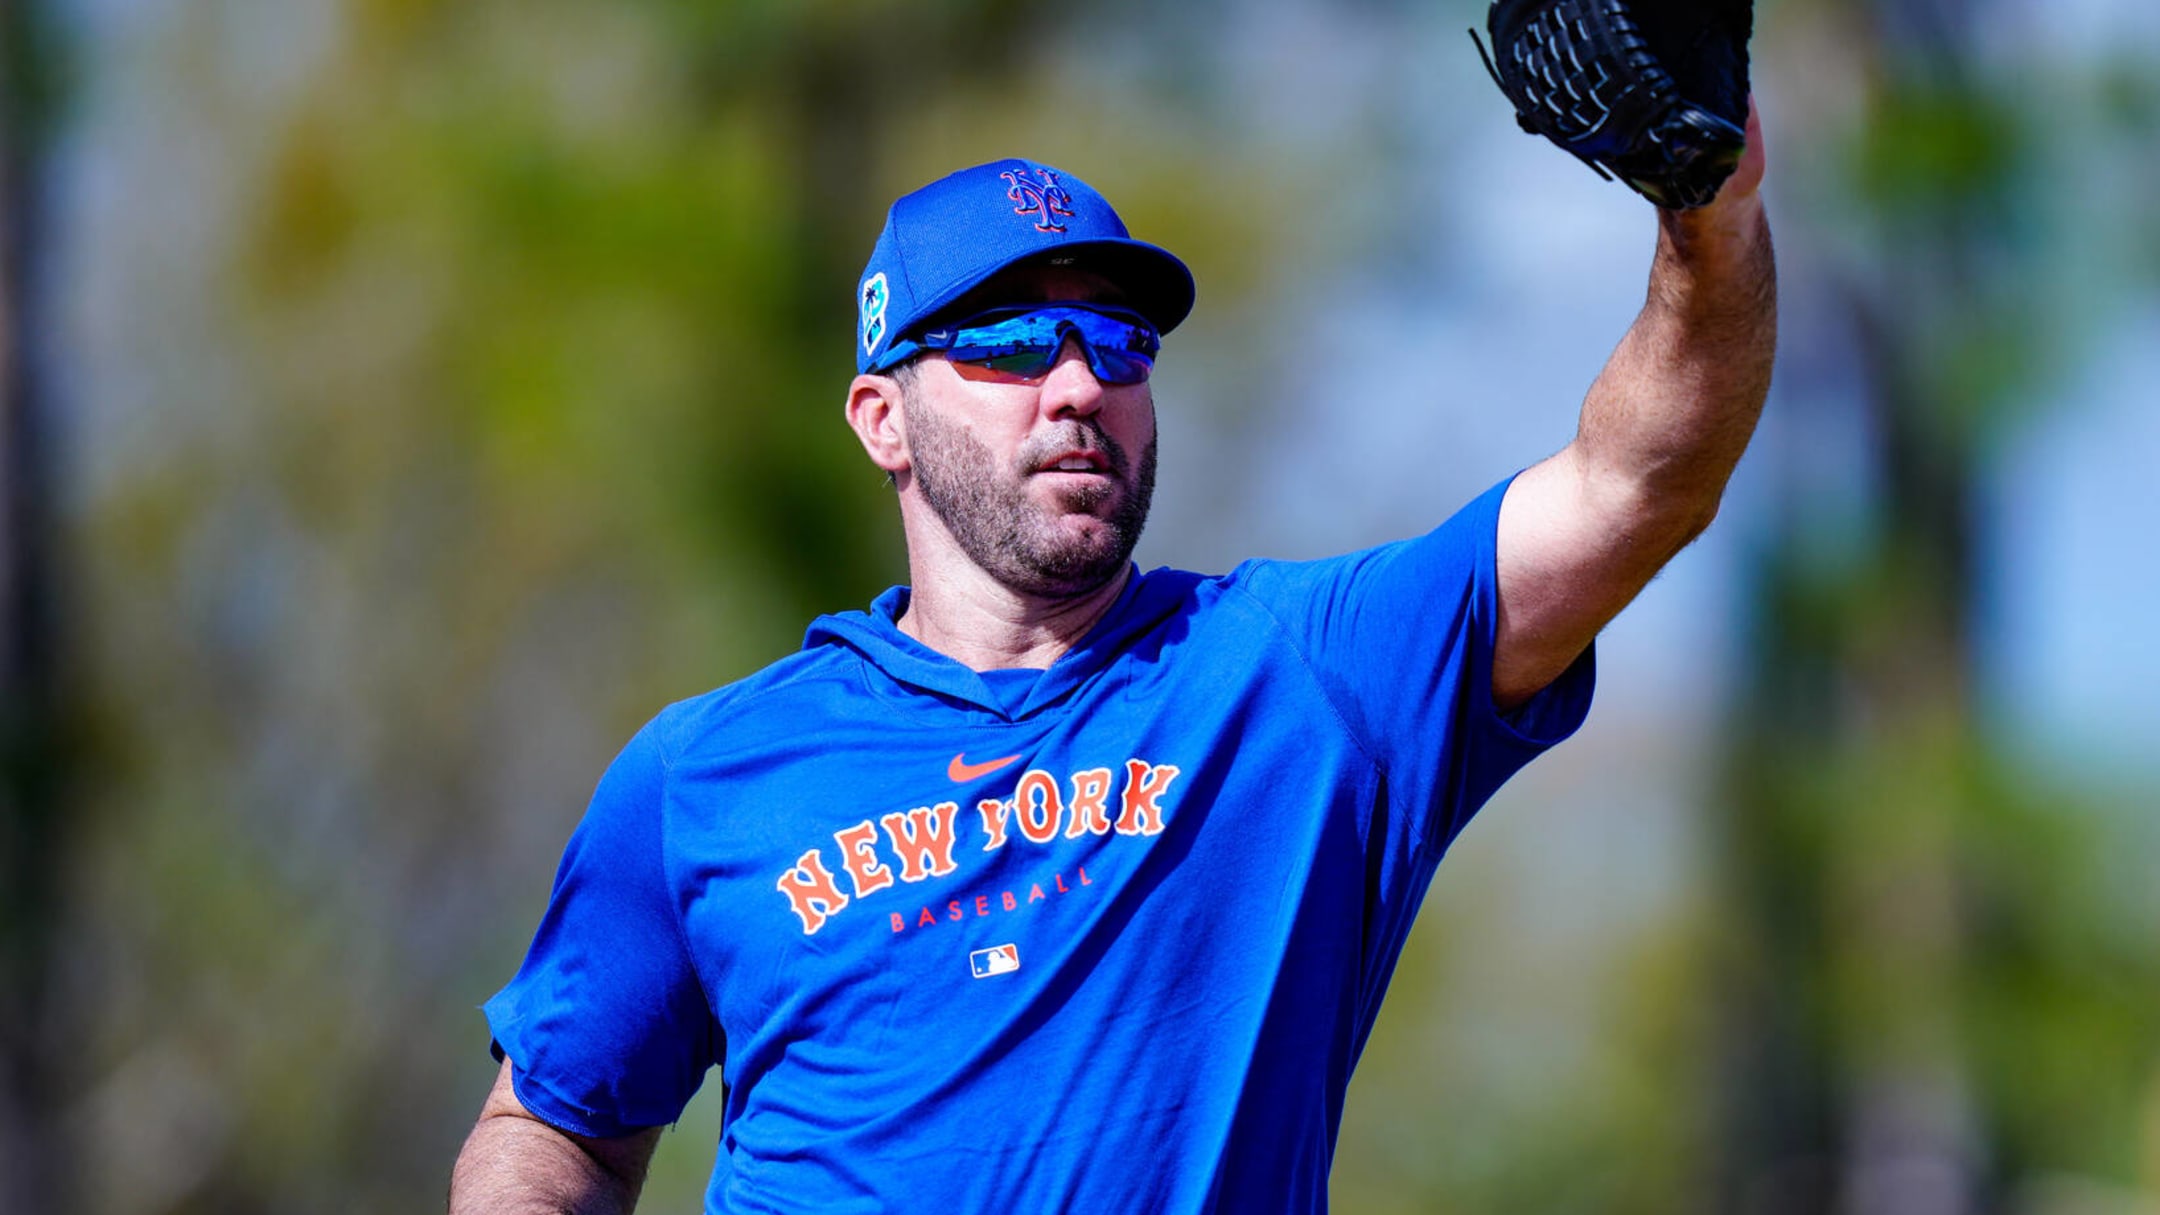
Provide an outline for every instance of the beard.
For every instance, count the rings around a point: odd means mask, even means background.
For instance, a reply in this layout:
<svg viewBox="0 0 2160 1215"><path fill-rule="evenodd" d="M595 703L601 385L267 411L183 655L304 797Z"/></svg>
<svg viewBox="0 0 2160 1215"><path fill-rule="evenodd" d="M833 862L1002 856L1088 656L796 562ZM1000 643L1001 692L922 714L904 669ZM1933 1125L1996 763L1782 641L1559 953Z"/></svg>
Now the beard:
<svg viewBox="0 0 2160 1215"><path fill-rule="evenodd" d="M1150 511L1158 446L1152 435L1137 462L1091 418L1073 420L1029 440L1005 469L978 439L922 403L919 394L908 401L912 471L927 504L974 563L1009 589L1036 596L1070 596L1098 588L1126 567ZM1036 465L1053 453L1088 448L1101 452L1109 466L1106 480L1062 492L1047 506L1030 495L1030 477Z"/></svg>

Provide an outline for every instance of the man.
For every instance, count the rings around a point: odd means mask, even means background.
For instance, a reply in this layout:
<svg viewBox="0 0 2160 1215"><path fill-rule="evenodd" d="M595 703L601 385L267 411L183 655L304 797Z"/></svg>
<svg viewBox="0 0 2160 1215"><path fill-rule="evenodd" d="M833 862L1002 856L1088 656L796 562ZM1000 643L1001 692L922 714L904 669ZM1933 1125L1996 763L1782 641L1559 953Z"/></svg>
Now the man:
<svg viewBox="0 0 2160 1215"><path fill-rule="evenodd" d="M503 1068L453 1177L454 1211L628 1211L657 1137L716 1063L730 1086L708 1211L1320 1211L1348 1078L1435 864L1464 822L1510 773L1574 729L1588 708L1593 636L1711 518L1764 400L1774 348L1774 287L1759 131L1751 115L1747 158L1710 207L1661 214L1648 302L1590 391L1569 447L1485 494L1428 536L1324 562L1251 562L1220 578L1129 565L1153 485L1157 428L1148 378L1160 339L1192 306L1191 276L1167 251L1130 239L1105 200L1078 180L1033 162L1006 161L957 173L896 202L863 279L848 424L898 492L911 585L812 625L803 651L746 680L663 711L611 766L569 848L524 968L486 1007Z"/></svg>

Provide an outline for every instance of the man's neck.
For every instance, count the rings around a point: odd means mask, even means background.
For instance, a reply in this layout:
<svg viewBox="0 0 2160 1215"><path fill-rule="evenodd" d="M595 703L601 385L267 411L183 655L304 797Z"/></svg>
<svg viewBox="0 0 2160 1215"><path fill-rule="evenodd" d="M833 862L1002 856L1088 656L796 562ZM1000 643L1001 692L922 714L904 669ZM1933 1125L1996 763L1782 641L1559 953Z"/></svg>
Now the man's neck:
<svg viewBox="0 0 2160 1215"><path fill-rule="evenodd" d="M907 609L896 623L905 634L975 670L1046 667L1074 646L1116 603L1132 573L1129 563L1102 586L1067 597L1044 598L1013 591L976 570L947 579L917 569Z"/></svg>

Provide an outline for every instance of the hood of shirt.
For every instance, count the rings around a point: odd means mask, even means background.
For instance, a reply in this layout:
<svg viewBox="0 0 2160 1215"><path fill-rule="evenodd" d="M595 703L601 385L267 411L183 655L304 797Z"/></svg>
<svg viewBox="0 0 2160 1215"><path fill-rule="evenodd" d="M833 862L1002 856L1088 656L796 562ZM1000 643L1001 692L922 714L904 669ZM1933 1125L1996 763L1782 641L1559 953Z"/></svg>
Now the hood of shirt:
<svg viewBox="0 0 2160 1215"><path fill-rule="evenodd" d="M1112 608L1069 650L1047 667L1019 706L1009 709L979 672L903 633L896 623L909 604L910 587L894 586L876 598L868 609L825 615L811 622L802 645L806 652L830 645L852 650L871 668L899 684L947 698L1009 720L1020 720L1052 708L1111 664L1136 639L1170 616L1189 598L1202 576L1184 571L1159 569L1143 574L1135 569Z"/></svg>

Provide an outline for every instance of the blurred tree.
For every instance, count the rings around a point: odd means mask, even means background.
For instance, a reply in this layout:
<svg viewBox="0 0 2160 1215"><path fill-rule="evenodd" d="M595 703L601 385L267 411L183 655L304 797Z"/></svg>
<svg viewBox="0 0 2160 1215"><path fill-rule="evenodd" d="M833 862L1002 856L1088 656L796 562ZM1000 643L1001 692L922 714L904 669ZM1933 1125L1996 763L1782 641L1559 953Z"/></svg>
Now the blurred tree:
<svg viewBox="0 0 2160 1215"><path fill-rule="evenodd" d="M51 474L45 335L34 322L41 293L46 220L42 171L60 100L60 49L47 14L27 0L0 0L0 1210L53 1209L67 1204L70 1174L61 1125L53 1115L65 1090L66 1060L54 1047L53 975L57 962L61 861L69 854L68 753L61 717L58 590Z"/></svg>
<svg viewBox="0 0 2160 1215"><path fill-rule="evenodd" d="M1827 275L1846 333L1794 353L1857 357L1845 378L1800 366L1801 381L1853 383L1867 444L1836 449L1863 464L1864 505L1824 501L1821 481L1789 474L1775 541L1758 566L1753 654L1728 766L1724 1065L1718 1210L1928 1215L2030 1208L2018 1187L2051 1172L2135 1185L2138 1104L2157 1057L2150 1027L2160 1016L2155 951L2133 933L2087 814L1998 755L1976 701L1978 562L1990 526L1983 493L1989 456L2039 387L2076 352L2075 334L2099 312L2107 286L2057 273L2086 218L2049 190L2047 124L2078 121L2035 66L2014 78L1979 57L1980 5L1953 0L1786 5L1788 38L1850 57L1791 118L1850 131L1839 197L1814 196L1824 226L1838 226ZM2119 155L2151 135L2133 126L2101 136Z"/></svg>

